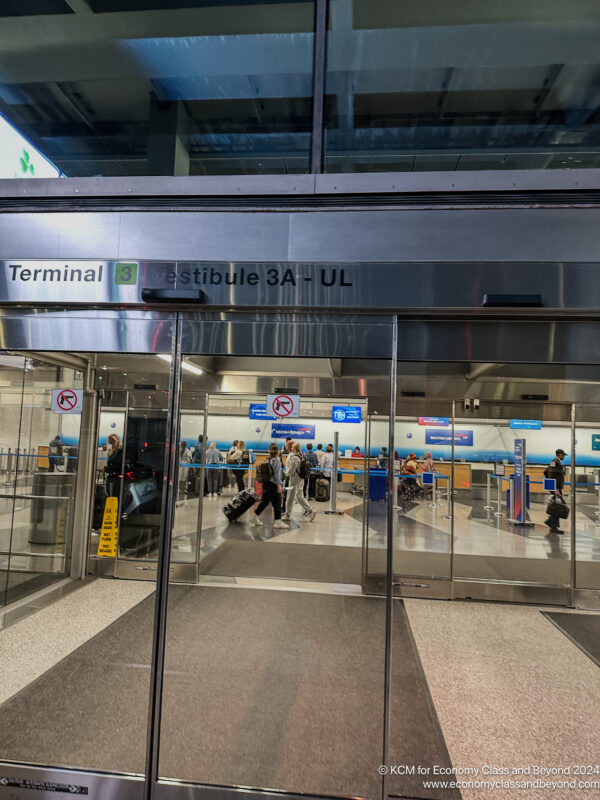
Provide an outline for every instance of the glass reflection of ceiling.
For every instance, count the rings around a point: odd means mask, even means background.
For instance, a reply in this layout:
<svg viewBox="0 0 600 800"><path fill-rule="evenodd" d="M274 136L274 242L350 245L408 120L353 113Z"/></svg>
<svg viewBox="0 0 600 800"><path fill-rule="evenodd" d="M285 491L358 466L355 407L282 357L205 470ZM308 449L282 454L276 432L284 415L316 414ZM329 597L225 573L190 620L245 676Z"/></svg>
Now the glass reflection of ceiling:
<svg viewBox="0 0 600 800"><path fill-rule="evenodd" d="M76 0L7 0L0 4L0 111L67 175L302 173L308 171L312 114L312 75L314 7L313 0ZM548 168L600 166L600 2L593 0L460 0L330 0L325 110L327 171L366 171Z"/></svg>

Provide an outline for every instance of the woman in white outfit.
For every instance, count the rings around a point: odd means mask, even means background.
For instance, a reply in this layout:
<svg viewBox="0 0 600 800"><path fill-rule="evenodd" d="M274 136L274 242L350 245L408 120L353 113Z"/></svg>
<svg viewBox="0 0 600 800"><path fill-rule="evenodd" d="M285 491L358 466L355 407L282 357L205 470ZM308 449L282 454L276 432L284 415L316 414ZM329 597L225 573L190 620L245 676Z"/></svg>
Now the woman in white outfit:
<svg viewBox="0 0 600 800"><path fill-rule="evenodd" d="M331 483L332 479L337 479L337 476L332 477L334 465L334 457L333 446L329 443L320 461L319 467L324 476L329 482L331 491Z"/></svg>
<svg viewBox="0 0 600 800"><path fill-rule="evenodd" d="M286 511L282 518L289 521L292 511L296 499L304 510L303 516L311 521L315 518L316 514L304 497L303 493L304 479L299 472L301 461L301 447L299 443L294 443L291 451L286 461L285 474L290 486L289 494L286 500Z"/></svg>

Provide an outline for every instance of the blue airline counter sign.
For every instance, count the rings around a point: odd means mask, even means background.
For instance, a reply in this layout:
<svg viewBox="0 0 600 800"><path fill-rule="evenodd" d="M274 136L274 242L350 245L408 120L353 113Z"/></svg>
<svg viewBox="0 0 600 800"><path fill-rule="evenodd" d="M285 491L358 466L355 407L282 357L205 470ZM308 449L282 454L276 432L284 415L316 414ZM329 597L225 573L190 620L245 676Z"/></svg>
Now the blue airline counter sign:
<svg viewBox="0 0 600 800"><path fill-rule="evenodd" d="M273 415L268 415L267 410L266 403L251 403L249 407L249 418L259 420L273 420L278 419Z"/></svg>
<svg viewBox="0 0 600 800"><path fill-rule="evenodd" d="M288 436L294 439L301 439L314 440L315 436L315 424L289 423L272 423L271 428L271 435L273 439L283 438Z"/></svg>
<svg viewBox="0 0 600 800"><path fill-rule="evenodd" d="M540 430L542 427L542 420L528 420L510 419L510 428L513 429Z"/></svg>
<svg viewBox="0 0 600 800"><path fill-rule="evenodd" d="M437 445L452 445L452 431L426 430L425 435L425 440L426 444ZM454 430L454 444L457 446L473 446L473 430L462 430L460 431Z"/></svg>
<svg viewBox="0 0 600 800"><path fill-rule="evenodd" d="M361 412L362 410L360 406L332 406L332 421L339 423L361 423Z"/></svg>

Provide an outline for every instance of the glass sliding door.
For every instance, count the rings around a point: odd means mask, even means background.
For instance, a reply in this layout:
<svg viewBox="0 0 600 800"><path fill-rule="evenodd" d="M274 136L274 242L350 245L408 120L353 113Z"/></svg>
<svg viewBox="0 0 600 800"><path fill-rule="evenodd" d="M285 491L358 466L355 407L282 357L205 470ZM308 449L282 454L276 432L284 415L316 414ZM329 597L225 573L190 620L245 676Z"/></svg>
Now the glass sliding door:
<svg viewBox="0 0 600 800"><path fill-rule="evenodd" d="M456 470L470 463L469 489L456 479L454 578L480 581L511 582L567 587L571 581L569 521L561 524L558 534L549 528L547 508L550 494L544 485L544 471L559 447L568 454L564 462L566 470L565 501L570 506L571 490L571 405L532 406L504 404L500 406L482 402L478 409L457 411L455 431L463 430L469 438L464 447L456 447Z"/></svg>
<svg viewBox="0 0 600 800"><path fill-rule="evenodd" d="M380 772L383 727L386 602L382 597L366 597L361 590L366 502L369 490L365 464L377 468L377 456L389 443L389 415L378 417L367 453L367 399L348 390L359 382L339 380L341 391L333 393L332 366L327 359L245 359L208 358L183 351L177 480L173 480L175 515L169 570L186 554L197 553L199 568L197 585L170 582L168 590L157 792L171 792L172 781L183 781L205 791L207 785L321 795L377 797L381 795ZM286 489L285 527L276 526L278 516L271 501L255 520L266 486L256 477L272 443L281 448L288 438L291 449L282 459L285 472L298 445L302 459L319 446L337 448L333 467L321 459L295 490L304 494L309 510ZM269 394L285 392L300 395L299 415L287 420L273 418L266 407ZM249 505L234 523L227 517L240 494L249 493ZM385 554L385 528L372 530ZM335 409L345 408L352 421L335 416ZM230 458L235 441L242 457ZM313 757L315 752L328 752L327 759ZM377 404L384 413L388 395Z"/></svg>
<svg viewBox="0 0 600 800"><path fill-rule="evenodd" d="M436 405L435 414L430 414L426 404L422 406L423 413L416 416L402 413L402 403L398 407L400 414L395 420L394 487L394 575L449 580L451 575L451 561L453 518L453 496L452 492L454 468L452 438L453 433L452 404ZM459 500L471 484L468 466L459 465L455 479L457 508L454 514L463 514L463 507ZM461 442L461 430L454 432L456 446Z"/></svg>
<svg viewBox="0 0 600 800"><path fill-rule="evenodd" d="M590 405L576 405L575 411L576 427L575 433L576 449L576 466L574 488L576 500L575 531L576 552L575 582L576 588L596 590L600 589L600 406Z"/></svg>
<svg viewBox="0 0 600 800"><path fill-rule="evenodd" d="M2 446L3 485L0 500L2 511L1 571L4 591L1 603L11 603L65 576L69 572L78 463L78 447L81 419L81 413L60 413L52 395L59 390L81 390L83 386L83 373L37 359L16 356L3 356L2 377L10 383L2 391L2 425L5 441Z"/></svg>

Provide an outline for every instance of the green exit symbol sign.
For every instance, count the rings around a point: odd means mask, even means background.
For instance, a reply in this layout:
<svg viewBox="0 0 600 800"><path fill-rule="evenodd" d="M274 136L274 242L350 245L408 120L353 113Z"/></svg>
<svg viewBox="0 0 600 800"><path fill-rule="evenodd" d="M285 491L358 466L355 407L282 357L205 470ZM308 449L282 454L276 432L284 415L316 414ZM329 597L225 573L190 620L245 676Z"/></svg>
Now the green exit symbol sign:
<svg viewBox="0 0 600 800"><path fill-rule="evenodd" d="M117 262L115 272L115 284L124 285L135 285L137 282L137 275L138 267L137 263L121 262Z"/></svg>

